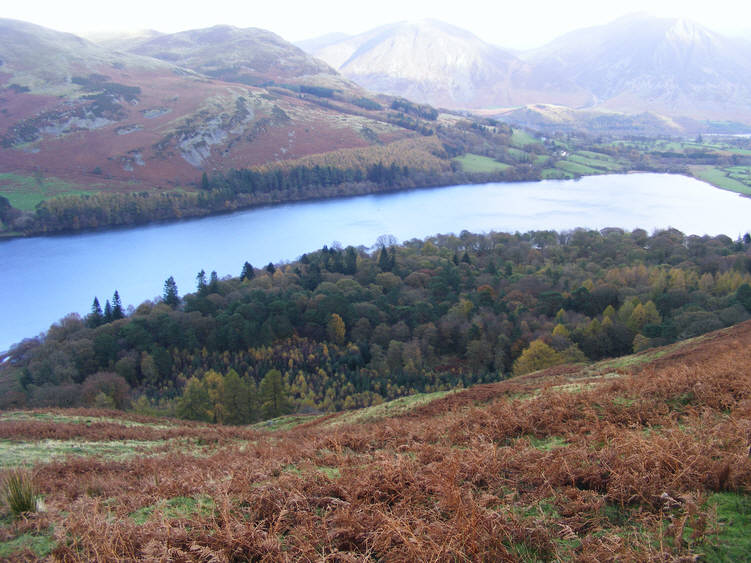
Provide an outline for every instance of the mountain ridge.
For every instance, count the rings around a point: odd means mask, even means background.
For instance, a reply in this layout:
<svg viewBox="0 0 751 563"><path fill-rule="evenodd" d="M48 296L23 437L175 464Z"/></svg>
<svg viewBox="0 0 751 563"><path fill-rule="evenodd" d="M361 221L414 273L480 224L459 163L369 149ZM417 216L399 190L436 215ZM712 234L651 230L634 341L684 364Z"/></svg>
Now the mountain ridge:
<svg viewBox="0 0 751 563"><path fill-rule="evenodd" d="M480 109L521 106L537 103L563 105L576 109L594 109L632 113L651 112L698 119L751 121L751 66L748 62L751 47L743 41L724 37L689 20L632 14L603 25L589 27L567 33L539 48L520 52L503 50L455 27L425 20L420 25L431 32L415 38L409 50L401 39L410 24L400 23L381 27L313 51L349 78L371 89L412 98L417 101L457 109ZM447 45L463 36L462 58L452 70ZM428 80L414 72L413 67L432 68L439 59L445 64ZM451 89L454 76L462 76L463 89ZM343 60L341 52L349 52Z"/></svg>

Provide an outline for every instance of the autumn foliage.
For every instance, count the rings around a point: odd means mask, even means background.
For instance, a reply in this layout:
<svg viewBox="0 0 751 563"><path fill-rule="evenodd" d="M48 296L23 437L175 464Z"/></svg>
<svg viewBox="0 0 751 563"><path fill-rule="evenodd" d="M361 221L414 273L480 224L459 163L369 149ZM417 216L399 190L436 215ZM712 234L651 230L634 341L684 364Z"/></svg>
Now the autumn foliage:
<svg viewBox="0 0 751 563"><path fill-rule="evenodd" d="M336 424L341 415L312 418L293 429L273 432L162 421L163 430L152 428L160 419L122 417L118 436L140 437L174 432L201 444L200 454L169 448L159 454L116 461L76 456L35 467L48 511L29 517L38 530L54 527L54 558L65 561L104 560L262 561L309 560L356 561L369 559L394 561L515 560L687 560L722 545L722 528L710 500L716 492L750 493L751 461L748 455L751 432L751 323L744 324L669 348L582 368L561 367L453 393L399 416L357 424ZM41 421L28 420L13 427L27 442L49 437L50 427ZM108 439L103 426L76 424L80 440ZM114 411L54 411L60 415L111 417ZM0 429L11 423L2 417Z"/></svg>

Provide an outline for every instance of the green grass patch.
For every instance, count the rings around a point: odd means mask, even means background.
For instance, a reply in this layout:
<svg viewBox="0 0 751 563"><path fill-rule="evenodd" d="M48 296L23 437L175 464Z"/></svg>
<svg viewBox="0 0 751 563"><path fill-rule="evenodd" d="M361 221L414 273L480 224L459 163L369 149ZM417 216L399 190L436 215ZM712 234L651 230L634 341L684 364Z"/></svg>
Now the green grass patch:
<svg viewBox="0 0 751 563"><path fill-rule="evenodd" d="M317 466L316 470L324 475L331 480L335 480L341 477L341 472L339 468L335 467L321 466Z"/></svg>
<svg viewBox="0 0 751 563"><path fill-rule="evenodd" d="M167 441L143 441L129 440L98 442L75 440L45 440L34 442L15 442L7 440L0 440L0 467L10 467L29 466L61 459L70 456L97 457L114 460L121 460L138 455L147 454L157 448L165 445Z"/></svg>
<svg viewBox="0 0 751 563"><path fill-rule="evenodd" d="M719 529L716 538L710 545L702 546L703 561L716 562L747 561L751 560L751 495L727 492L713 494L707 501L716 507Z"/></svg>
<svg viewBox="0 0 751 563"><path fill-rule="evenodd" d="M346 424L353 424L369 422L375 420L402 415L418 407L429 403L445 396L455 391L439 391L431 393L419 393L400 398L392 401L361 409L346 412L339 416L330 420L327 424L331 426Z"/></svg>
<svg viewBox="0 0 751 563"><path fill-rule="evenodd" d="M612 163L616 163L615 159L611 156L607 154L592 151L583 150L575 152L576 154L588 159L607 162Z"/></svg>
<svg viewBox="0 0 751 563"><path fill-rule="evenodd" d="M489 173L501 171L508 169L510 165L499 162L489 157L469 153L452 159L462 165L462 170L468 173Z"/></svg>
<svg viewBox="0 0 751 563"><path fill-rule="evenodd" d="M559 168L547 168L542 170L541 175L542 179L570 179L574 178L574 174L566 171Z"/></svg>
<svg viewBox="0 0 751 563"><path fill-rule="evenodd" d="M26 176L10 173L1 173L0 178L0 194L8 199L13 207L26 211L33 211L36 205L42 201L64 195L86 195L94 192L79 189L76 185L56 178Z"/></svg>
<svg viewBox="0 0 751 563"><path fill-rule="evenodd" d="M524 147L528 145L534 144L538 144L539 140L525 131L518 129L513 129L512 137L510 142L512 146L519 147Z"/></svg>
<svg viewBox="0 0 751 563"><path fill-rule="evenodd" d="M30 551L38 558L43 558L48 556L56 546L52 527L46 533L38 534L27 533L6 541L0 541L0 558L12 560L24 560L20 558L22 552L26 551Z"/></svg>
<svg viewBox="0 0 751 563"><path fill-rule="evenodd" d="M624 167L613 160L609 160L592 157L584 154L585 151L581 151L568 156L568 161L577 163L595 169L608 172L619 171ZM598 153L590 153L589 154L595 155Z"/></svg>
<svg viewBox="0 0 751 563"><path fill-rule="evenodd" d="M291 429L299 425L313 420L320 417L322 415L315 414L313 415L287 415L255 423L251 427L257 430L278 431Z"/></svg>
<svg viewBox="0 0 751 563"><path fill-rule="evenodd" d="M557 436L549 436L542 438L538 438L532 435L525 436L533 448L545 451L549 451L558 448L567 446L568 444L564 438Z"/></svg>
<svg viewBox="0 0 751 563"><path fill-rule="evenodd" d="M215 508L214 500L210 497L204 495L196 497L176 497L166 500L160 501L154 505L143 507L130 514L129 517L134 520L136 524L141 525L145 523L156 514L162 514L165 518L170 520L177 519L186 519L195 516L210 516L213 512Z"/></svg>
<svg viewBox="0 0 751 563"><path fill-rule="evenodd" d="M692 175L697 178L713 185L719 188L747 195L751 195L751 187L738 180L728 176L725 170L720 169L713 167L703 167L695 166L691 168Z"/></svg>
<svg viewBox="0 0 751 563"><path fill-rule="evenodd" d="M66 415L53 413L41 412L11 411L6 413L0 414L0 421L40 421L60 423L68 423L89 425L95 423L107 423L118 424L127 427L145 427L157 429L167 429L179 426L178 423L171 424L159 423L147 423L134 421L123 418L90 416Z"/></svg>
<svg viewBox="0 0 751 563"><path fill-rule="evenodd" d="M631 407L636 401L632 398L620 397L615 397L613 400L613 404L619 406L627 407Z"/></svg>
<svg viewBox="0 0 751 563"><path fill-rule="evenodd" d="M594 175L603 173L603 170L593 168L570 160L563 160L557 162L555 166L567 172L577 175Z"/></svg>

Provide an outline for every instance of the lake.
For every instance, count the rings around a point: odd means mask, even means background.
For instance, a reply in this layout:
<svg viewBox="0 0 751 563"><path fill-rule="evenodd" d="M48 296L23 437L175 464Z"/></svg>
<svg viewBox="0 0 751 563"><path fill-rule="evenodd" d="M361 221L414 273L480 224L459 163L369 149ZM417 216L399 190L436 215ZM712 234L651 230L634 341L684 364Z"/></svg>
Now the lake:
<svg viewBox="0 0 751 563"><path fill-rule="evenodd" d="M125 306L160 297L166 277L174 276L181 294L194 291L196 272L216 270L220 277L239 275L246 259L256 267L291 260L336 241L343 246L373 245L380 234L391 234L401 241L444 233L532 230L619 227L630 230L674 227L688 234L725 234L734 239L751 229L751 200L688 177L662 174L588 176L579 180L467 185L274 206L179 222L67 236L38 237L0 242L0 262L4 274L0 280L0 350L6 350L15 342L37 335L71 311L86 315L96 295L103 306L117 288Z"/></svg>

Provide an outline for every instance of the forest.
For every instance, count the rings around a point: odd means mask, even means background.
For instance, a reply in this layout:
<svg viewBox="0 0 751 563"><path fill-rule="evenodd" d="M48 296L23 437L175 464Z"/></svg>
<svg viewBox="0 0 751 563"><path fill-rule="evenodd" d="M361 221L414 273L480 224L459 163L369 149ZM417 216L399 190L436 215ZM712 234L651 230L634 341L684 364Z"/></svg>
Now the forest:
<svg viewBox="0 0 751 563"><path fill-rule="evenodd" d="M444 235L398 244L384 236L375 248L325 247L287 264L238 264L239 277L219 279L216 273L197 272L195 288L181 296L173 278L165 281L163 298L124 312L117 291L102 309L97 296L87 317L71 314L52 326L44 336L18 342L0 365L1 408L98 406L238 425L291 412L329 412L372 405L410 394L465 387L560 364L579 363L614 357L700 335L751 318L751 237L687 236L676 230L655 231L590 230Z"/></svg>

